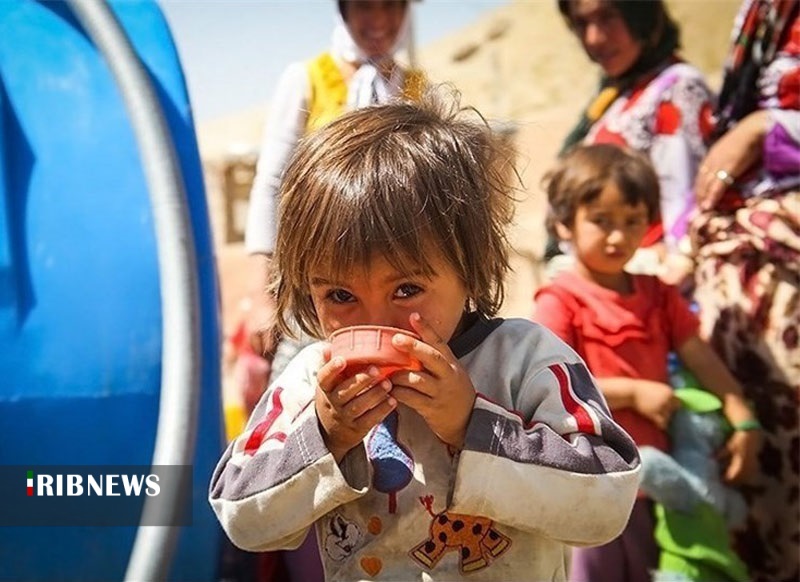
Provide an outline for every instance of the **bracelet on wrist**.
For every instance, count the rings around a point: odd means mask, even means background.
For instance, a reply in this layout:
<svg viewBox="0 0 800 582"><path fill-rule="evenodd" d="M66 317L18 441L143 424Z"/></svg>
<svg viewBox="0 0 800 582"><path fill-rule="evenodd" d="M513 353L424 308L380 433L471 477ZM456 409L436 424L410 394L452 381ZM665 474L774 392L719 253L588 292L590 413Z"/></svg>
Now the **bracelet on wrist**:
<svg viewBox="0 0 800 582"><path fill-rule="evenodd" d="M734 431L740 431L745 432L750 431L761 430L762 426L758 420L754 418L745 420L734 423L731 423L731 426Z"/></svg>

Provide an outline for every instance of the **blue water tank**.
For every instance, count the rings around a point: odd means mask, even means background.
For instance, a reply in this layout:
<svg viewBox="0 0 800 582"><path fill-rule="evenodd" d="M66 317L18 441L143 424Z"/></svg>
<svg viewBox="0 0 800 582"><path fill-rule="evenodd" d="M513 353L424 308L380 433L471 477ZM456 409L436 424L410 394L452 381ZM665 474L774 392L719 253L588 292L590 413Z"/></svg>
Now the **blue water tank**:
<svg viewBox="0 0 800 582"><path fill-rule="evenodd" d="M156 239L149 195L131 123L109 66L63 2L0 1L0 357L0 465L149 465L153 452L159 405L161 374L162 321ZM141 0L110 4L150 74L172 135L187 194L199 275L202 363L196 455L185 463L193 465L192 526L182 527L171 573L172 579L198 581L215 579L221 534L206 500L207 483L224 444L221 414L218 295L212 239L191 109L180 62L166 21L155 3ZM136 527L0 527L0 570L3 580L119 580L124 577Z"/></svg>

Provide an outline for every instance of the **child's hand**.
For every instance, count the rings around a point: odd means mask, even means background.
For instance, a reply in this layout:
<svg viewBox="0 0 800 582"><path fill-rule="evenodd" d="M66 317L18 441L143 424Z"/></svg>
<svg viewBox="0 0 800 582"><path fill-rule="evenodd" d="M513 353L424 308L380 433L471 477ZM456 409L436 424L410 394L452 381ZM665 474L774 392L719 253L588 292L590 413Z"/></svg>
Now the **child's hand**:
<svg viewBox="0 0 800 582"><path fill-rule="evenodd" d="M725 481L735 483L740 482L756 473L758 469L758 454L761 444L762 436L760 431L734 431L724 446L719 452L717 457L725 468L723 477Z"/></svg>
<svg viewBox="0 0 800 582"><path fill-rule="evenodd" d="M433 432L446 444L459 449L463 446L467 426L476 397L476 392L467 373L450 350L447 344L428 323L415 313L410 316L410 323L423 341L401 335L395 335L392 343L399 350L408 353L419 360L423 367L422 371L399 372L391 376L393 387L391 393L396 399L417 411L426 421Z"/></svg>
<svg viewBox="0 0 800 582"><path fill-rule="evenodd" d="M680 400L676 397L672 388L665 383L642 380L635 380L633 402L635 410L652 421L662 430L666 430L672 415L681 405Z"/></svg>
<svg viewBox="0 0 800 582"><path fill-rule="evenodd" d="M381 422L396 406L396 401L388 394L392 385L387 379L377 383L380 374L377 368L371 366L366 373L360 372L351 377L342 376L347 364L342 357L331 358L330 351L327 347L323 355L327 361L317 373L318 385L315 400L315 405L318 418L323 430L323 437L326 445L338 463L345 454L360 443L372 427Z"/></svg>

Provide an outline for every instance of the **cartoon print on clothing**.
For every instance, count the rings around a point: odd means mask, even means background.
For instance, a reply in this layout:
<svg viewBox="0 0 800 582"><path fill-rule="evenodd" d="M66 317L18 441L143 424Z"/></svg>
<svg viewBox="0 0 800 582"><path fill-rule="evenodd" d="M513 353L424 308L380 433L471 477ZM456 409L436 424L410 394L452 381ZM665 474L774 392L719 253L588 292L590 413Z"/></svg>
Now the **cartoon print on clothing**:
<svg viewBox="0 0 800 582"><path fill-rule="evenodd" d="M374 430L370 436L367 445L367 453L374 471L373 478L373 486L376 490L389 495L389 513L394 514L397 510L397 493L408 485L413 477L414 461L409 452L398 440L399 415L396 410L385 418Z"/></svg>
<svg viewBox="0 0 800 582"><path fill-rule="evenodd" d="M347 520L338 513L335 513L330 519L327 530L329 535L325 538L324 547L325 551L328 556L335 561L342 561L352 555L356 547L361 543L363 536L361 530L356 523Z"/></svg>
<svg viewBox="0 0 800 582"><path fill-rule="evenodd" d="M369 533L373 535L377 535L381 533L383 526L381 519L377 516L372 516L368 522L367 529Z"/></svg>
<svg viewBox="0 0 800 582"><path fill-rule="evenodd" d="M371 556L366 556L361 558L360 563L361 568L371 577L377 576L380 572L382 568L383 564L381 559L377 557Z"/></svg>
<svg viewBox="0 0 800 582"><path fill-rule="evenodd" d="M638 484L639 460L634 443L609 416L603 400L579 356L539 324L519 319L495 320L476 319L454 345L468 373L478 385L490 388L476 399L471 419L473 432L462 449L451 457L440 439L424 425L424 419L405 406L398 406L399 420L380 428L386 438L391 433L414 461L413 476L407 464L399 473L412 478L398 493L396 514L388 513L387 494L372 486L375 470L368 457L375 456L379 439L374 428L363 438L362 454L350 456L341 467L324 443L314 405L317 385L314 375L324 357L325 343L319 342L302 350L260 401L247 429L229 446L211 484L209 498L228 536L246 551L285 549L314 525L324 569L339 580L400 580L427 577L451 581L478 577L485 580L565 580L563 539L583 544L599 544L615 537L627 521ZM244 454L245 443L280 403L283 412L271 425L254 455ZM541 504L505 504L509 488L534 486ZM504 460L493 464L492 482L503 485L486 487L486 455ZM597 509L564 518L579 500ZM521 450L532 452L533 458L508 458L505 453ZM513 523L536 523L540 530L519 529ZM279 398L272 398L276 386L284 386ZM430 509L417 499L429 496ZM280 432L286 433L286 439L270 438ZM499 425L506 427L499 435L492 430ZM495 363L508 361L511 371ZM450 495L458 505L446 505ZM609 486L617 493L608 500Z"/></svg>
<svg viewBox="0 0 800 582"><path fill-rule="evenodd" d="M428 570L432 570L447 552L455 550L459 551L459 569L462 574L478 571L487 567L511 546L511 540L493 527L493 521L489 518L452 513L445 511L435 515L432 510L433 495L418 498L432 517L428 538L412 549L409 554L414 560Z"/></svg>

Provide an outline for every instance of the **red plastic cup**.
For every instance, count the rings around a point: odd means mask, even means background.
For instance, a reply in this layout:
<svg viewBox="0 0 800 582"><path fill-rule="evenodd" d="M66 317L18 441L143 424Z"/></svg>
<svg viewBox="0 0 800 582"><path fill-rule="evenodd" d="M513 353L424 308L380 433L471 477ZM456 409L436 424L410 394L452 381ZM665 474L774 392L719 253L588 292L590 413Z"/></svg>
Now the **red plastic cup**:
<svg viewBox="0 0 800 582"><path fill-rule="evenodd" d="M373 365L380 371L380 379L384 379L398 371L405 370L417 371L422 369L420 362L409 354L398 350L392 344L392 337L397 334L402 334L416 339L420 339L418 335L410 331L392 327L372 325L362 325L342 328L332 333L329 339L331 346L332 357L343 357L347 364L346 375L350 376L364 370Z"/></svg>

